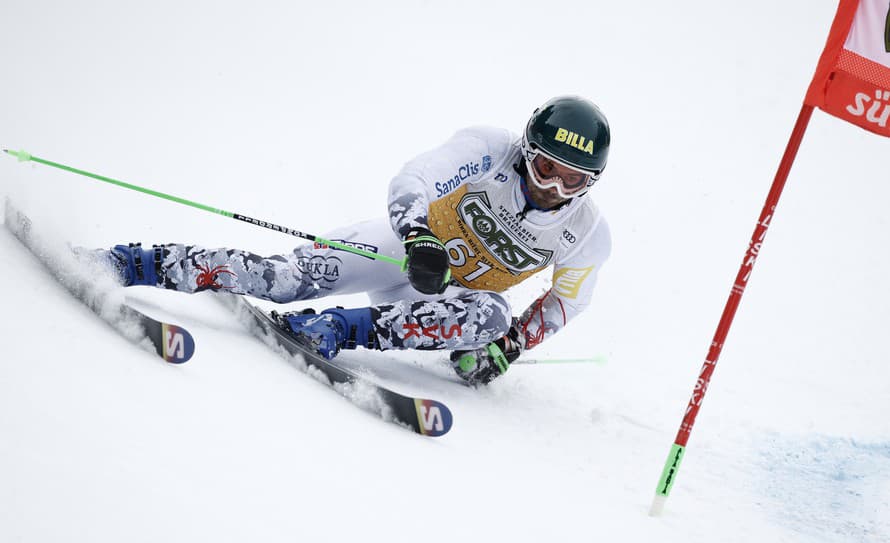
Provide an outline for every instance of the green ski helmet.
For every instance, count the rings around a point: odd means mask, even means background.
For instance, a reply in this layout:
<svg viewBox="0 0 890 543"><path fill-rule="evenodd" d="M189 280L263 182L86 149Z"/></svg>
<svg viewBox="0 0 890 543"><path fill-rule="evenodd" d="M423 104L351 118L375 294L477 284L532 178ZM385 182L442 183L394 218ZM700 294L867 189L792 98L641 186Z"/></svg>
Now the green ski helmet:
<svg viewBox="0 0 890 543"><path fill-rule="evenodd" d="M597 106L587 99L576 96L562 96L551 99L534 111L526 126L521 143L522 150L528 168L539 153L560 164L588 174L587 189L597 181L606 166L610 143L610 131L607 119ZM576 197L586 194L586 190L574 195Z"/></svg>

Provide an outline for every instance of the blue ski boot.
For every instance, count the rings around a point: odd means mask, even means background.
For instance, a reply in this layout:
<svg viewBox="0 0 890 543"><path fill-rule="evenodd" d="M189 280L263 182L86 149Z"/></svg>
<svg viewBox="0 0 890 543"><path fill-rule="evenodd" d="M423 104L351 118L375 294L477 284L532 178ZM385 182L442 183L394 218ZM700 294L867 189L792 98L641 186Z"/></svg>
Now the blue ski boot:
<svg viewBox="0 0 890 543"><path fill-rule="evenodd" d="M164 255L164 247L155 245L150 249L143 249L139 243L125 245L117 245L105 253L108 261L124 286L144 285L157 286L162 275L161 266Z"/></svg>
<svg viewBox="0 0 890 543"><path fill-rule="evenodd" d="M140 243L125 245L117 245L110 249L88 249L80 247L73 247L72 251L77 259L85 263L97 264L109 270L123 286L142 285L157 286L161 275L161 265L164 255L164 248L160 246L154 246L151 250L142 249Z"/></svg>
<svg viewBox="0 0 890 543"><path fill-rule="evenodd" d="M380 348L373 322L370 308L347 309L335 308L326 310L319 314L313 312L287 313L280 316L279 320L292 334L308 344L328 360L334 358L341 349L354 349L358 346L374 349Z"/></svg>

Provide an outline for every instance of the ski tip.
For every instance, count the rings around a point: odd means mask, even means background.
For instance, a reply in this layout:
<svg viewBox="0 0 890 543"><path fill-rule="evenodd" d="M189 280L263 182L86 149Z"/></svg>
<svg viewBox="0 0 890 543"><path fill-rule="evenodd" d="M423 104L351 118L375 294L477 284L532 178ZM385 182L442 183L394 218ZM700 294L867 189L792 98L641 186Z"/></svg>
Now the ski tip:
<svg viewBox="0 0 890 543"><path fill-rule="evenodd" d="M173 364L181 364L187 362L194 355L195 345L194 339L188 331L181 327L164 323L162 330L163 342L161 347L163 351L161 354L166 361Z"/></svg>
<svg viewBox="0 0 890 543"><path fill-rule="evenodd" d="M417 410L418 426L418 432L425 436L436 437L446 434L452 426L453 418L449 409L443 404L434 400L416 398L415 401L415 406Z"/></svg>
<svg viewBox="0 0 890 543"><path fill-rule="evenodd" d="M32 155L24 150L17 151L5 149L2 150L8 154L17 158L19 162L29 161L32 159Z"/></svg>

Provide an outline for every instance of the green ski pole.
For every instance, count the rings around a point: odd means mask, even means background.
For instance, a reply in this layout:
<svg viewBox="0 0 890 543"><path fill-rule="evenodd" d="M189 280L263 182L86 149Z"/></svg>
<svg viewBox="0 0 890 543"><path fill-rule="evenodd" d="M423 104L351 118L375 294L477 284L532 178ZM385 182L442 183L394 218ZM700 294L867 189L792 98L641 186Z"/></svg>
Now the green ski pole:
<svg viewBox="0 0 890 543"><path fill-rule="evenodd" d="M244 215L216 208L178 197L78 169L34 156L24 151L13 151L4 149L4 152L17 158L20 162L31 161L94 179L128 189L220 215L231 218L257 226L297 237L370 258L397 265L405 269L405 259L398 259L385 255L378 254L342 243L329 240L294 229Z"/></svg>

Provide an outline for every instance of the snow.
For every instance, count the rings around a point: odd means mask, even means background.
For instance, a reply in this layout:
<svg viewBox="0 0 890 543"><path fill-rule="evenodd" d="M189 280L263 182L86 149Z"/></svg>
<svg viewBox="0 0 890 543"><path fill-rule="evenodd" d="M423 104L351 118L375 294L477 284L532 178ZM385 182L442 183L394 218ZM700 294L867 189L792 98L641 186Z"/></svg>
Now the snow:
<svg viewBox="0 0 890 543"><path fill-rule="evenodd" d="M208 295L189 296L152 289L128 289L126 299L154 316L182 325L196 336L196 355L184 366L170 366L129 344L58 285L7 231L0 230L4 354L0 369L0 541L653 541L890 541L890 374L885 349L890 312L887 141L816 111L719 362L663 517L646 515L662 468L838 5L827 0L772 2L510 2L264 3L205 2L104 3L88 0L74 3L37 1L4 6L0 35L5 72L0 89L0 146L313 233L383 213L387 183L404 161L444 140L463 125L488 124L519 130L534 107L555 94L578 93L597 101L612 123L613 143L609 167L592 194L610 222L615 247L588 312L534 352L536 358L605 356L607 364L519 365L484 391L459 386L436 354L343 355L395 389L445 402L454 412L454 428L443 438L423 438L361 410L269 349ZM0 196L10 196L48 237L87 247L174 241L241 247L268 254L290 250L295 239L4 155L0 160ZM547 286L539 280L510 295L520 308ZM362 295L329 302L362 305Z"/></svg>

